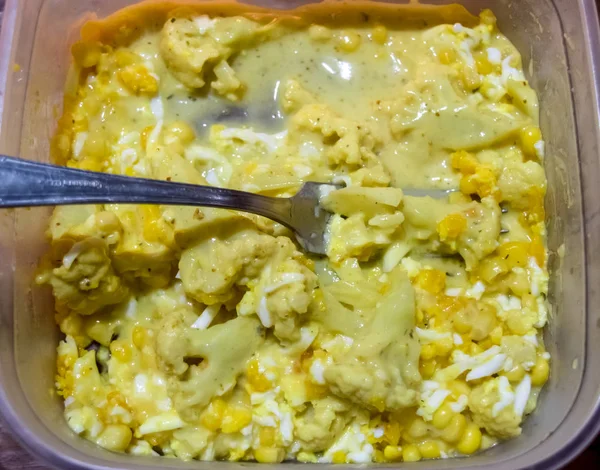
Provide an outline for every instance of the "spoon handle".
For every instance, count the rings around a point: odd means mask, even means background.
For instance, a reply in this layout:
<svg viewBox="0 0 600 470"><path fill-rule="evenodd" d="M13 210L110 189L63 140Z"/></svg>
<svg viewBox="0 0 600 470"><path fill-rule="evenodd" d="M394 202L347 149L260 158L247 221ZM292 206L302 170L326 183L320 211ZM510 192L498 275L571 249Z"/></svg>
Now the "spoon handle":
<svg viewBox="0 0 600 470"><path fill-rule="evenodd" d="M287 198L273 198L246 192L215 187L179 183L94 172L41 163L0 155L0 208L103 203L132 203L215 207L245 211L271 218L287 226L291 224L291 201Z"/></svg>

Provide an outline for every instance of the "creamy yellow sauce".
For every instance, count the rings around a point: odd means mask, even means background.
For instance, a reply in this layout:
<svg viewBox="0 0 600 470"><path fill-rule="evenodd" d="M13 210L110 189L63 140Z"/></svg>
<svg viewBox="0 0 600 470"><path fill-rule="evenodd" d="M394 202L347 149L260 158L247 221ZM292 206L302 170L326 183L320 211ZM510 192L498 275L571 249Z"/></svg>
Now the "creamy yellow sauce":
<svg viewBox="0 0 600 470"><path fill-rule="evenodd" d="M116 204L56 208L47 233L52 247L42 262L37 282L51 286L56 300L56 320L65 337L58 347L56 389L65 402L65 418L73 431L107 449L137 455L165 455L182 459L328 462L347 463L411 461L469 455L520 434L523 419L535 409L539 391L549 377L549 357L541 339L548 312L544 211L544 145L538 125L537 97L524 78L519 52L498 30L491 11L474 18L459 7L430 8L357 3L316 5L286 13L222 3L176 5L152 1L83 26L82 40L73 46L73 70L53 146L55 158L67 166L126 175L226 187L281 197L292 196L304 181L333 181L346 188L323 195L321 203L335 214L328 232L328 257L319 260L301 252L289 230L263 217L217 209ZM406 188L456 190L446 199L405 196Z"/></svg>

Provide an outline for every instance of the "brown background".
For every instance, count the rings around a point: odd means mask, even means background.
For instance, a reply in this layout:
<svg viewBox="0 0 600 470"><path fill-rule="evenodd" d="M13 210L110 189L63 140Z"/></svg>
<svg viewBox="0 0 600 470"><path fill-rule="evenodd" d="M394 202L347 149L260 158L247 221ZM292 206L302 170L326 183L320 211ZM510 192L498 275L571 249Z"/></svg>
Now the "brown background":
<svg viewBox="0 0 600 470"><path fill-rule="evenodd" d="M0 470L32 469L39 470L45 470L50 467L38 462L35 458L31 456L16 443L11 436L9 431L3 427L0 421ZM578 458L566 467L567 470L575 470L576 468L589 469L596 468L600 469L600 438L597 438L587 450ZM0 20L1 18L1 11L4 6L5 0L0 0ZM78 1L76 0L64 0L67 1ZM600 5L600 0L596 1ZM28 0L19 0L23 2Z"/></svg>

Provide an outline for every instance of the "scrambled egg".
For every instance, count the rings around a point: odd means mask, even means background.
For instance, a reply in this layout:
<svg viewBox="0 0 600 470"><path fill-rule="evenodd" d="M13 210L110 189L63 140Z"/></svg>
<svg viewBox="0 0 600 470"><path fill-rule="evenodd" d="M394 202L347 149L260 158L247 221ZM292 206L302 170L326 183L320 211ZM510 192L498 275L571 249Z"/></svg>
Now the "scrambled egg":
<svg viewBox="0 0 600 470"><path fill-rule="evenodd" d="M113 204L55 208L48 231L51 248L41 264L37 282L51 286L56 302L56 320L65 337L58 347L56 389L64 400L66 421L75 433L107 449L137 455L161 455L183 459L328 462L343 463L413 461L471 454L519 434L524 417L535 409L537 397L549 374L549 354L545 351L541 330L548 320L544 206L544 145L539 128L537 98L524 77L519 53L498 30L492 12L484 11L477 20L458 7L429 8L353 4L333 21L328 4L308 6L292 15L212 3L180 8L152 2L83 26L82 40L73 46L74 68L53 148L56 159L70 167L189 183L229 187L279 197L291 197L306 180L337 182L345 188L323 195L322 204L335 213L330 227L327 259L314 259L301 252L287 228L256 215L207 208ZM405 195L401 188L458 189L443 200Z"/></svg>

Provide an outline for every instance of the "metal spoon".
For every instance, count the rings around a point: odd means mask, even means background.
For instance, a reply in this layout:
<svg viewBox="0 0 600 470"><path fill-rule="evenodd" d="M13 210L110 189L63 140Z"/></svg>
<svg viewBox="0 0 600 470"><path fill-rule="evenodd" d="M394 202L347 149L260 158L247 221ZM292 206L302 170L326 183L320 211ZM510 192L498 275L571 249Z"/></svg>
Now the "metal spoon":
<svg viewBox="0 0 600 470"><path fill-rule="evenodd" d="M130 203L203 206L238 210L261 215L276 221L293 230L300 244L306 251L322 255L326 254L325 234L328 222L332 214L321 207L319 203L322 187L341 187L332 184L309 182L304 183L296 195L290 198L276 198L236 190L100 173L29 161L0 155L0 208L105 203ZM446 197L450 191L436 190L406 189L405 194L416 196Z"/></svg>

